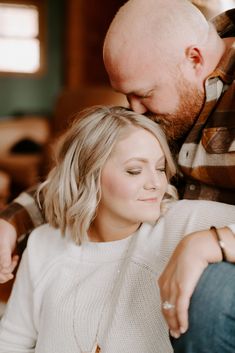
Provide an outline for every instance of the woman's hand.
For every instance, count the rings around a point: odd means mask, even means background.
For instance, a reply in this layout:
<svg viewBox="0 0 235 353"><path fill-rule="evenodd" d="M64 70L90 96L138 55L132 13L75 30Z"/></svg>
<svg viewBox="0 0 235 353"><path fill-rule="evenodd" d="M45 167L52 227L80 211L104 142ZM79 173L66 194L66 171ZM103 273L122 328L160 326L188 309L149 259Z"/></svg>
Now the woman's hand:
<svg viewBox="0 0 235 353"><path fill-rule="evenodd" d="M165 269L158 280L162 301L162 303L169 303L174 305L170 308L168 307L172 305L165 305L169 308L161 308L170 330L171 335L176 338L177 338L188 329L188 310L190 302L190 299L199 280L203 272L210 262L211 263L222 261L222 256L220 247L213 234L210 230L192 233L183 238L174 251Z"/></svg>

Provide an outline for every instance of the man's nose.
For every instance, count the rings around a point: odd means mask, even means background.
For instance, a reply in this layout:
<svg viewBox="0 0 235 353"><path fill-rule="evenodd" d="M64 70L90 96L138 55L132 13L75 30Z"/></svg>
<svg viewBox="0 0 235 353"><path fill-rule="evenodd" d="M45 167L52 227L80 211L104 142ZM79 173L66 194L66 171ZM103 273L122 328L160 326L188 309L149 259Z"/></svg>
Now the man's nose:
<svg viewBox="0 0 235 353"><path fill-rule="evenodd" d="M140 98L132 96L127 98L131 108L133 111L139 114L145 114L148 110L143 103Z"/></svg>

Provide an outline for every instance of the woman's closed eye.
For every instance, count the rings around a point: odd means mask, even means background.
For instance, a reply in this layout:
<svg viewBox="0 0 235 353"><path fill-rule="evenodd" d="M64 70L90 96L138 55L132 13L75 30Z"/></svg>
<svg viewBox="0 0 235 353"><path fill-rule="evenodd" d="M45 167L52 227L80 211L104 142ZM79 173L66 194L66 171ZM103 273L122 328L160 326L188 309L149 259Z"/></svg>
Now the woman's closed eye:
<svg viewBox="0 0 235 353"><path fill-rule="evenodd" d="M166 167L164 166L160 167L157 167L156 170L157 171L164 173L166 172Z"/></svg>
<svg viewBox="0 0 235 353"><path fill-rule="evenodd" d="M127 174L132 175L139 175L141 173L142 169L129 169L125 172L127 172Z"/></svg>

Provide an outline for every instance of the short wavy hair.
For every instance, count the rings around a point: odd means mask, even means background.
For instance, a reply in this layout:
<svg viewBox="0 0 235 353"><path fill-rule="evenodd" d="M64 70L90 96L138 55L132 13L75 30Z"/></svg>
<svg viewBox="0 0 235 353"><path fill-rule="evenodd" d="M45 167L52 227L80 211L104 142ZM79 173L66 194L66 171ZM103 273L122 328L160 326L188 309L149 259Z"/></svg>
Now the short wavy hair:
<svg viewBox="0 0 235 353"><path fill-rule="evenodd" d="M105 106L95 106L82 111L75 116L71 125L65 134L61 136L56 146L55 157L55 165L49 174L46 180L40 187L38 192L43 194L43 208L47 222L54 227L59 228L64 235L67 228L71 233L73 240L78 244L88 239L87 232L96 214L96 210L100 200L102 191L100 182L102 169L110 154L114 146L121 136L128 133L128 127L137 127L145 129L154 135L158 140L166 158L166 173L169 183L171 178L176 172L175 164L172 157L164 134L159 125L148 118L142 115L137 114L126 108L113 106L109 107ZM177 198L177 193L174 187L169 184L167 192L162 202L162 206L166 205L166 201L172 200ZM165 207L162 207L162 212L164 212Z"/></svg>

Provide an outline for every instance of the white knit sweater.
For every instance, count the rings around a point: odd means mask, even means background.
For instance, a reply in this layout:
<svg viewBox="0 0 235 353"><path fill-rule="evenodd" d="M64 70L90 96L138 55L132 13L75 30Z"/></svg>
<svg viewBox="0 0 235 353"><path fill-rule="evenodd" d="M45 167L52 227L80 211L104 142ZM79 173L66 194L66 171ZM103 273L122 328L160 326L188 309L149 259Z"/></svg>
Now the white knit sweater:
<svg viewBox="0 0 235 353"><path fill-rule="evenodd" d="M164 217L159 220L155 226L143 224L137 233L123 240L104 243L86 243L81 246L75 245L68 237L62 238L59 231L45 225L38 228L31 235L19 269L13 292L0 328L0 353L33 353L70 353L91 352L98 327L98 341L102 353L168 353L172 352L168 337L168 330L161 313L159 291L157 285L157 280L178 241L185 235L195 230L206 229L212 225L221 226L235 222L235 207L208 201L184 201L174 203Z"/></svg>

